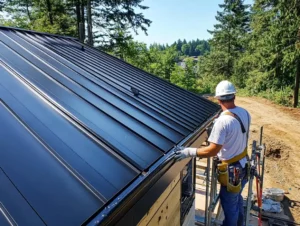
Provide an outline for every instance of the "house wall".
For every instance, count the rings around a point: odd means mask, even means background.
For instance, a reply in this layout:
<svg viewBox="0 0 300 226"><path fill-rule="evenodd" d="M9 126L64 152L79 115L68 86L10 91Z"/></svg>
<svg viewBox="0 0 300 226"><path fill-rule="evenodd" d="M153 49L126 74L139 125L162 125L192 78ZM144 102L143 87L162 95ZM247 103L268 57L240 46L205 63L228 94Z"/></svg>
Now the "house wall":
<svg viewBox="0 0 300 226"><path fill-rule="evenodd" d="M138 224L138 226L151 226L153 225L178 226L180 225L180 205L181 191L181 187L180 174L178 174L161 195L156 201L146 214Z"/></svg>
<svg viewBox="0 0 300 226"><path fill-rule="evenodd" d="M132 193L132 197L127 205L134 204L129 209L125 206L118 212L114 212L115 215L109 220L111 221L102 225L111 225L122 226L135 225L142 224L142 218L143 220L152 208L151 214L148 214L149 215L145 221L144 225L147 225L158 211L156 211L166 200L166 199L174 189L176 187L177 191L178 191L180 187L180 192L177 200L181 199L180 198L181 188L181 184L180 175L185 165L191 160L187 159L182 161L181 161L174 164L172 161L165 165L163 169L155 173L155 177L160 178L157 180L154 179L150 181L148 189L143 188L139 191ZM180 218L180 212L178 208L177 211L179 213L178 218ZM179 182L179 186L175 187ZM150 182L153 181L153 183Z"/></svg>
<svg viewBox="0 0 300 226"><path fill-rule="evenodd" d="M109 224L102 224L105 225L113 225L120 226L137 225L141 226L152 225L168 225L173 226L186 225L186 222L193 223L194 215L193 208L194 195L192 194L189 201L191 206L187 213L183 213L184 206L182 203L182 182L183 170L186 170L186 166L190 161L190 159L186 159L174 164L172 161L165 165L163 169L155 173L155 176L158 180L153 179L147 187L149 188L143 188L138 192L132 193L132 198L127 200L131 202L127 204L118 212L115 212L115 215L111 217ZM204 132L193 139L188 141L185 145L190 146L197 147L201 146L207 137L206 131ZM195 164L193 170L193 176L192 183L195 184ZM126 205L128 206L132 205L128 211Z"/></svg>
<svg viewBox="0 0 300 226"><path fill-rule="evenodd" d="M156 225L173 226L180 226L181 208L181 178L179 173L164 191L151 207L138 224L138 226L152 226ZM194 202L188 213L184 219L183 225L186 226L194 225L195 219L195 204ZM189 145L195 147L200 147L207 138L207 133L205 132L200 135L194 140Z"/></svg>

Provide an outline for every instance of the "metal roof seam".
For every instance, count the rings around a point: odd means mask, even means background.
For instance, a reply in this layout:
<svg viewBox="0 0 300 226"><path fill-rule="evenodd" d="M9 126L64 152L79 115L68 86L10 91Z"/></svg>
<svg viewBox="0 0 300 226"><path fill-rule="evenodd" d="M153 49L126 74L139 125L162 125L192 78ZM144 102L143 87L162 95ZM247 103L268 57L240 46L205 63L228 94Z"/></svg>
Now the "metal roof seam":
<svg viewBox="0 0 300 226"><path fill-rule="evenodd" d="M118 204L122 203L126 197L129 193L133 193L133 190L137 188L137 184L146 183L146 181L151 180L151 178L155 176L155 172L166 165L171 163L170 162L175 159L169 157L175 154L171 151L165 155L154 163L152 165L147 173L147 174L139 176L133 183L125 188L109 201L111 204L111 208L101 208L90 218L85 221L83 225L96 226L102 224L109 216L113 210L117 208ZM204 131L206 127L207 127L218 112L209 117L211 120L209 120L188 136L181 141L178 145L183 146L189 145L192 140ZM106 221L106 223L102 225L109 225ZM171 150L175 151L175 147Z"/></svg>
<svg viewBox="0 0 300 226"><path fill-rule="evenodd" d="M165 80L157 76L153 76L153 75L136 67L133 65L123 62L123 60L121 63L120 59L116 58L116 57L99 50L97 48L89 46L89 45L86 44L84 45L88 46L87 50L91 50L106 56L114 59L117 63L122 64L122 63L127 66L132 68L140 72L145 75L150 79L150 78L156 80L163 82L158 84L166 86L169 85L173 86L173 88L181 91L186 93L193 98L195 98L195 93L193 93L189 91L175 85L171 83L166 82ZM212 104L208 100L200 96L198 96L202 101ZM187 101L191 101L196 105L200 103L191 99L183 99ZM76 42L76 40L73 40L71 41ZM179 98L181 98L180 95ZM182 98L184 98L183 96Z"/></svg>
<svg viewBox="0 0 300 226"><path fill-rule="evenodd" d="M155 98L155 100L159 100L161 97L156 92L152 91L155 87L148 87L148 88L144 85L143 84L139 84L138 80L133 81L134 78L130 75L131 74L126 73L127 77L126 83L123 76L122 82L126 84L130 87L138 87L138 89L142 87L143 87L148 90L146 91L152 93L152 95L151 99ZM187 113L184 110L184 106L181 106L181 104L184 105L187 103L183 102L180 104L177 103L176 111L181 111L179 112L187 117L189 117ZM163 101L164 100L165 101L164 105L165 104L172 108L171 103L175 103L173 102L175 101L168 97L168 95L164 95ZM113 78L119 81L121 81L119 77L115 72L111 71L109 73L112 78L113 74ZM99 63L97 66L102 68L102 69L108 73L108 67L105 62L101 60L101 63L106 65L107 66L101 66ZM193 111L194 113L193 117L190 117L190 120L194 120L194 118L198 118L199 116L199 112L198 114L192 109L191 108L192 113ZM146 95L148 93L141 91L143 89L140 89L140 95L142 95L146 98L150 98ZM92 62L96 64L96 59L93 59L89 58L89 61L86 61L87 64L91 64L89 63ZM61 51L65 48L70 49L67 51L73 51L67 45L63 45L60 50ZM87 53L83 51L82 55L87 55Z"/></svg>
<svg viewBox="0 0 300 226"><path fill-rule="evenodd" d="M142 136L137 132L131 128L122 123L115 118L110 116L110 115L105 112L86 99L82 98L79 94L70 89L61 83L56 79L45 72L34 64L29 60L25 58L19 53L14 50L11 51L13 51L18 55L19 55L33 67L40 71L43 74L48 78L56 83L57 85L67 89L72 92L75 96L77 96L82 99L88 103L92 106L99 110L117 122L121 123L119 124L126 128L134 134L135 134L144 140L148 143L154 146L160 150L162 153L163 151L163 149L156 144L146 138ZM131 152L132 153L134 153L130 151L130 149L127 150ZM7 46L5 43L3 44ZM29 82L27 78L26 80ZM8 48L12 49L9 47L8 47ZM37 86L35 85L34 85L35 87ZM65 104L67 104L66 102Z"/></svg>
<svg viewBox="0 0 300 226"><path fill-rule="evenodd" d="M77 72L73 69L62 63L58 61L54 58L48 54L44 52L43 53L54 60L56 60L56 62L61 64L73 71L79 75L80 75L104 89L108 92L117 97L118 97L134 107L138 108L143 112L156 119L156 120L160 120L155 117L154 117L148 113L139 106L136 104L139 103L141 103L135 100L137 103L134 103L130 102L120 95L117 94L111 91L109 87L104 86L101 84L95 82L92 78L88 78L88 77L78 72ZM177 128L172 127L164 122L162 121L159 122L163 123L171 129L173 129L180 133L182 132L176 129ZM116 91L123 93L134 100L134 98L133 98L129 95L124 92L122 92L119 90L113 87L112 88L116 89ZM25 40L28 44L32 45L32 47L37 47L33 45ZM53 53L54 55L55 53L57 57L61 57L54 52ZM101 81L99 80L99 82L103 82ZM78 67L75 65L74 65L74 66ZM145 107L147 107L146 104ZM71 61L70 63L72 64Z"/></svg>
<svg viewBox="0 0 300 226"><path fill-rule="evenodd" d="M47 225L43 218L40 215L33 207L23 194L21 192L18 188L13 182L3 169L0 167L1 170L8 179L10 182L19 193L30 207L35 213L44 224ZM1 205L1 201L0 203Z"/></svg>
<svg viewBox="0 0 300 226"><path fill-rule="evenodd" d="M156 104L162 107L162 108L166 108L166 109L170 108L174 110L174 112L172 113L179 115L177 116L183 118L182 114L186 115L186 117L189 117L189 119L191 122L192 120L195 127L197 124L197 122L192 118L188 116L187 116L187 113L183 113L183 111L182 111L178 113L177 112L177 111L181 111L180 110L174 107L173 107L169 104L167 104L168 106L167 105L168 108L165 107L166 104L163 103L157 102ZM154 99L157 100L158 100L158 97L151 97L151 98L146 95L144 95L144 92L141 92L138 97L135 98L138 99L144 98L152 101L153 103ZM108 79L112 81L111 77L110 79L109 77ZM86 63L85 65L86 67L88 63ZM108 76L106 75L105 75L106 77ZM127 84L126 84L126 85L130 86ZM98 76L97 77L100 79ZM115 79L114 77L113 79Z"/></svg>
<svg viewBox="0 0 300 226"><path fill-rule="evenodd" d="M169 138L164 134L160 132L155 130L146 124L142 121L132 116L120 108L107 101L92 91L84 87L84 86L70 78L51 65L47 62L42 59L35 54L32 53L32 52L20 45L9 37L6 38L8 38L14 42L15 44L19 46L30 54L38 60L42 62L55 71L63 77L70 81L70 82L79 86L95 95L99 98L106 102L108 104L112 106L113 106L126 115L134 120L138 121L138 122L151 130L155 133L159 134L160 135L171 142L175 142ZM86 98L83 97L77 93L73 93L79 95L82 99L87 101ZM96 106L94 107L96 107L104 113L106 114L107 113L100 108ZM148 142L152 143L154 145L156 145L149 140L145 137L143 138L149 141ZM118 121L125 126L123 122L115 118ZM63 84L62 83L55 79L55 80L61 84ZM64 86L69 89L71 88L64 85ZM139 133L138 135L142 137L144 137ZM91 105L92 103L88 101ZM112 117L111 115L108 116ZM126 128L130 129L129 127ZM51 76L52 78L54 77L52 76Z"/></svg>
<svg viewBox="0 0 300 226"><path fill-rule="evenodd" d="M9 212L5 207L3 204L3 203L0 202L0 211L2 215L3 215L10 225L14 226L18 224L16 222ZM7 177L10 182L11 182L11 181L7 175L6 175L4 171L0 166L0 172L1 172ZM12 184L15 188L16 189L15 185L13 184Z"/></svg>
<svg viewBox="0 0 300 226"><path fill-rule="evenodd" d="M23 120L18 117L4 102L0 100L0 103L5 107L7 111L11 113L20 124L40 143L54 158L68 171L84 186L100 200L100 201L105 202L108 200L100 193L89 183L74 169L66 162L50 147L40 138L38 134L37 134L28 127L23 121Z"/></svg>
<svg viewBox="0 0 300 226"><path fill-rule="evenodd" d="M175 112L177 111L173 112L171 113L173 114L177 114L175 115L179 116L181 115ZM139 95L139 97L135 99L139 99L140 100L142 96L143 95ZM67 58L68 58L68 55L63 55ZM150 99L146 97L146 99L149 99L151 103L151 99ZM97 75L96 77L100 79ZM106 78L109 80L112 80L108 78ZM76 65L80 67L78 64ZM169 112L167 111L166 111L167 113ZM52 50L54 51L53 48ZM86 64L85 67L87 66ZM154 104L153 102L152 105ZM159 105L162 106L164 105ZM196 125L195 123L194 126ZM102 77L101 79L103 79ZM74 64L74 61L73 62ZM87 71L87 68L86 69ZM186 122L185 123L186 125Z"/></svg>
<svg viewBox="0 0 300 226"><path fill-rule="evenodd" d="M63 116L70 122L78 128L79 128L83 131L85 131L85 133L99 144L101 144L101 146L105 147L105 151L106 150L115 156L120 160L133 169L137 172L141 171L137 170L139 167L127 160L127 158L122 155L120 155L120 150L117 154L115 150L118 148L113 147L113 148L105 142L97 135L77 120L72 117L70 113L65 113L68 111L66 110L61 110L64 109L62 106L58 107L59 104L52 100L51 102L51 98L45 94L39 88L35 87L29 82L21 76L15 71L5 62L0 58L0 64L4 65L4 67L9 69L13 74L17 75L17 79L18 79L35 92L50 106L58 112Z"/></svg>

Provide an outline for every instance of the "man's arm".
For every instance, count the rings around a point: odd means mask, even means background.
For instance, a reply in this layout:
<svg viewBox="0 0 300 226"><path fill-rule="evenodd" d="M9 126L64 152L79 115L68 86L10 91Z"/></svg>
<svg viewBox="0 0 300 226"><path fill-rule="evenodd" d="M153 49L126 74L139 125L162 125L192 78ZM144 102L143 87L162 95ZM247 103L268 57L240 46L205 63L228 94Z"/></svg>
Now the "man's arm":
<svg viewBox="0 0 300 226"><path fill-rule="evenodd" d="M207 157L211 157L216 156L219 151L220 151L222 147L223 146L218 144L212 143L210 143L209 146L201 148L198 148L196 152L197 153L197 157L203 158Z"/></svg>
<svg viewBox="0 0 300 226"><path fill-rule="evenodd" d="M223 146L218 144L212 143L210 143L210 145L206 147L202 148L193 148L189 147L182 149L184 150L178 151L177 150L176 155L175 157L177 161L179 161L185 158L192 157L201 157L199 158L211 157L216 156L219 151L220 151L222 147Z"/></svg>
<svg viewBox="0 0 300 226"><path fill-rule="evenodd" d="M208 140L210 144L209 146L201 148L193 148L187 147L180 151L177 151L176 154L175 158L179 161L185 158L190 157L198 157L202 158L207 157L212 157L217 155L217 154L221 149L224 143L225 139L225 135L226 131L225 130L225 126L223 125L223 121L217 120L214 125Z"/></svg>

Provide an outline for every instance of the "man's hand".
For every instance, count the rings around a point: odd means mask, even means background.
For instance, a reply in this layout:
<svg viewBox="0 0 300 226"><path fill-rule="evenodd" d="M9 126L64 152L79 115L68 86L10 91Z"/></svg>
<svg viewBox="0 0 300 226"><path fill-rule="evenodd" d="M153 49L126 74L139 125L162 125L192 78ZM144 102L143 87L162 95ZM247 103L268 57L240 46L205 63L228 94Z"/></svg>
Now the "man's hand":
<svg viewBox="0 0 300 226"><path fill-rule="evenodd" d="M212 143L211 142L209 146L197 149L198 148L193 148L189 147L185 148L180 148L181 150L176 151L175 154L175 160L178 161L179 161L185 158L191 157L195 157L204 158L216 156L221 149L222 147L223 146L218 144Z"/></svg>
<svg viewBox="0 0 300 226"><path fill-rule="evenodd" d="M181 150L175 152L175 159L176 161L180 161L184 159L185 158L192 157L196 157L197 155L197 148L194 148L189 147L185 148Z"/></svg>

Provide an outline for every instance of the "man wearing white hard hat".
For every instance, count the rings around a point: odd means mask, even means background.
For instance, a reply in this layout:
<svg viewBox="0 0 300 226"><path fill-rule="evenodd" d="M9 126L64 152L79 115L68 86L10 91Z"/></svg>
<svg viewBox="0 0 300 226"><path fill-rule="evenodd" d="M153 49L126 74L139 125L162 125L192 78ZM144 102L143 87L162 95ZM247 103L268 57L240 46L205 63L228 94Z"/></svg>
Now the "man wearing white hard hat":
<svg viewBox="0 0 300 226"><path fill-rule="evenodd" d="M247 110L244 109L235 105L235 98L236 90L233 84L228 81L221 81L217 86L215 96L223 111L215 121L208 139L209 143L209 146L201 148L194 148L188 147L176 152L175 158L179 161L185 158L192 157L199 157L201 158L217 156L219 161L218 168L218 179L221 185L220 194L220 200L224 212L225 218L223 222L223 226L229 226L244 225L244 218L243 199L241 195L243 188L247 182L246 169L246 164L248 160L247 151L247 143L251 118Z"/></svg>

